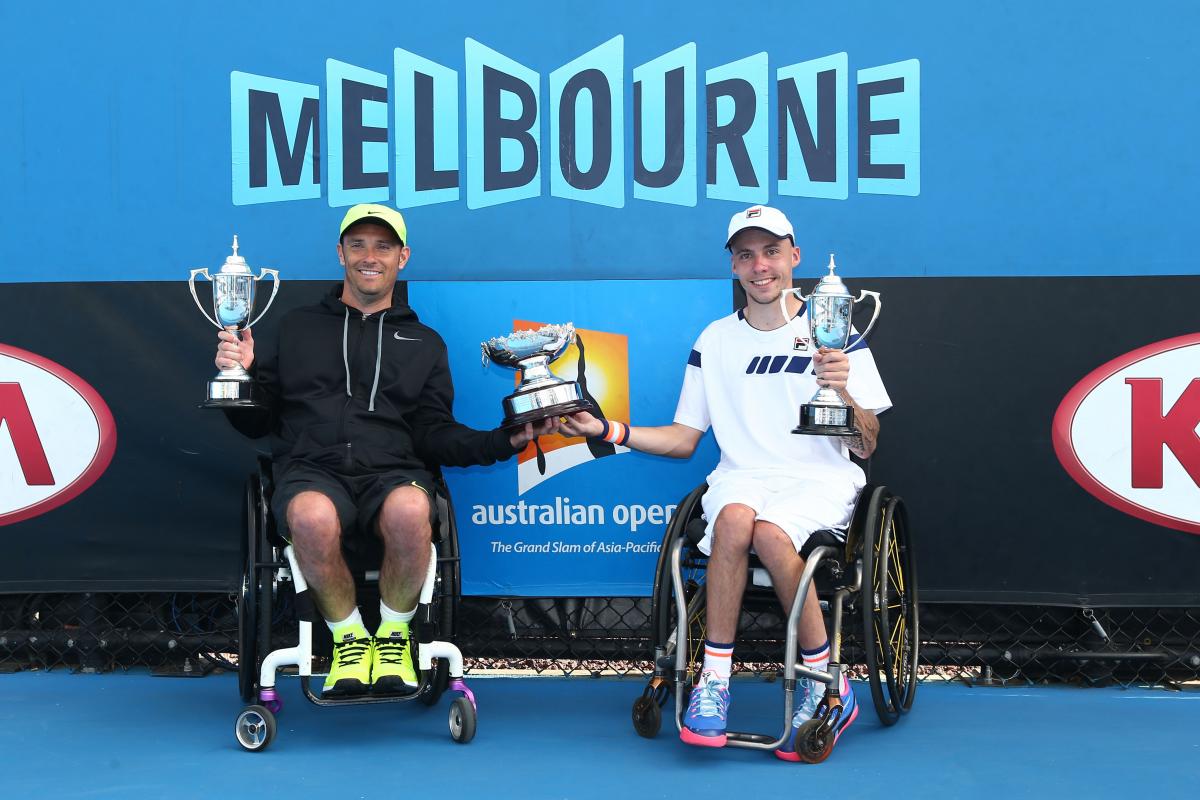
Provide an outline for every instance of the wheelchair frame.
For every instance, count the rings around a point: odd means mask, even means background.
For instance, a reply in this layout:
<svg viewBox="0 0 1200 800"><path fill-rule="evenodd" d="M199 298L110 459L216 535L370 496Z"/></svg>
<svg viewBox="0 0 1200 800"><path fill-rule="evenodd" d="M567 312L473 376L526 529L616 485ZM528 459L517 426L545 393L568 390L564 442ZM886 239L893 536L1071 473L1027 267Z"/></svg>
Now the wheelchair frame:
<svg viewBox="0 0 1200 800"><path fill-rule="evenodd" d="M251 475L247 483L243 556L245 568L238 601L239 631L239 688L243 702L249 704L237 717L234 733L241 747L252 752L266 749L277 733L276 717L283 705L276 689L276 672L283 667L296 666L305 698L319 707L419 701L428 706L435 705L447 688L460 694L450 704L449 725L453 740L464 744L474 737L477 721L477 706L473 692L465 685L462 652L451 642L434 639L441 632L453 638L460 584L458 545L453 510L444 484L439 480L433 498L437 515L429 565L421 590L413 628L419 683L414 692L397 695L361 695L324 699L312 690L313 624L321 621L291 546L274 535L269 503L271 466L269 460L261 457L259 472ZM283 582L294 585L298 635L296 645L271 651L272 607ZM378 577L378 573L370 570L357 585Z"/></svg>
<svg viewBox="0 0 1200 800"><path fill-rule="evenodd" d="M843 710L839 680L847 665L842 662L842 624L846 605L858 605L862 617L864 657L873 703L883 725L890 726L911 709L916 689L919 630L915 560L903 501L883 486L867 485L860 494L843 544L829 531L815 533L801 553L806 562L787 621L783 675L784 700L783 729L780 735L727 731L727 745L764 750L776 750L790 735L797 675L825 683L826 693L816 717L803 725L796 737L796 751L802 760L815 764L827 758L834 744L833 727ZM666 531L655 577L652 604L655 674L633 706L633 726L644 738L658 735L662 711L674 690L676 727L680 730L692 681L691 627L705 611L705 584L683 580L684 550L689 549L688 564L695 566L707 559L694 548L700 537L688 531L699 518L700 500L707 486L702 484L684 498ZM811 583L823 567L833 581L830 668L826 671L808 669L798 658L797 624ZM676 621L671 629L671 611Z"/></svg>

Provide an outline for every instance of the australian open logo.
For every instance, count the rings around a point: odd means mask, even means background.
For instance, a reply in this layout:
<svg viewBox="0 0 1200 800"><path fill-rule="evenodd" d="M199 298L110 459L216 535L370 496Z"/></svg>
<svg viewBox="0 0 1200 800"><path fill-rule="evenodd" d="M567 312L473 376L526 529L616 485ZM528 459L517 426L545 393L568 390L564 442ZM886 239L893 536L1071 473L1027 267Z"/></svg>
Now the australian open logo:
<svg viewBox="0 0 1200 800"><path fill-rule="evenodd" d="M326 198L331 207L390 200L402 208L461 201L474 210L542 195L545 168L551 197L621 208L628 199L695 207L701 198L754 204L769 202L776 195L846 200L853 182L858 193L916 196L920 193L920 62L915 59L851 69L847 52L798 59L799 53L760 53L702 69L695 43L689 43L628 69L623 36L617 36L545 74L469 38L452 67L397 47L386 72L327 58L323 85L238 71L230 73L232 198L235 205ZM548 116L548 142L542 138Z"/></svg>
<svg viewBox="0 0 1200 800"><path fill-rule="evenodd" d="M626 335L576 328L574 344L553 364L552 370L558 378L577 382L583 395L595 409L592 413L599 417L621 420L630 419L630 400L628 358L628 339ZM518 455L518 494L522 494L552 477L571 468L603 457L615 455L628 449L598 439L554 436L538 438ZM514 322L514 330L538 330L546 323L518 320Z"/></svg>

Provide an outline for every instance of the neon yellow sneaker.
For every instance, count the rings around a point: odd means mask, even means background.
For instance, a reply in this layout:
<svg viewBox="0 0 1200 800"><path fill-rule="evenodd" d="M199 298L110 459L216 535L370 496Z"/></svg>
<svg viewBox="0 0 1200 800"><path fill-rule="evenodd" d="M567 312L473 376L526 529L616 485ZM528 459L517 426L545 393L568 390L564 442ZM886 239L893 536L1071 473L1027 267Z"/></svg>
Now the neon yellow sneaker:
<svg viewBox="0 0 1200 800"><path fill-rule="evenodd" d="M363 625L351 623L334 629L333 661L323 688L323 695L349 695L366 693L371 682L370 671L373 658L373 641Z"/></svg>
<svg viewBox="0 0 1200 800"><path fill-rule="evenodd" d="M409 622L382 622L374 638L374 654L372 667L373 691L380 693L404 693L414 691L419 684L413 661Z"/></svg>

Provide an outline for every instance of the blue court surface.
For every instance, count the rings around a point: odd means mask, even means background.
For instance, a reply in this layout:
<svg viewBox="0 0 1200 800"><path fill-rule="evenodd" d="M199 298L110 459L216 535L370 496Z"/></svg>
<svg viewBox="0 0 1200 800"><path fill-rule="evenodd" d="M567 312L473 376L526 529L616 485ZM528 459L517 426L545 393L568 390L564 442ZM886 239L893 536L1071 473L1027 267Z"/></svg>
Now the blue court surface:
<svg viewBox="0 0 1200 800"><path fill-rule="evenodd" d="M667 720L657 740L642 739L632 730L629 707L644 685L640 679L540 678L474 678L469 681L479 701L479 731L473 742L459 746L448 737L446 701L431 709L415 704L320 709L302 700L297 679L283 678L280 688L285 702L275 743L259 754L240 750L232 731L240 706L232 674L196 679L155 678L144 673L80 675L60 671L0 675L0 798L206 798L236 797L403 798L652 798L957 798L1081 797L1195 798L1200 789L1200 693L1145 689L977 688L941 682L921 685L913 712L893 728L883 728L874 715L866 685L855 683L863 712L822 765L787 764L766 753L733 749L705 750L682 745ZM782 695L780 685L743 678L732 685L732 726L764 732L777 726Z"/></svg>

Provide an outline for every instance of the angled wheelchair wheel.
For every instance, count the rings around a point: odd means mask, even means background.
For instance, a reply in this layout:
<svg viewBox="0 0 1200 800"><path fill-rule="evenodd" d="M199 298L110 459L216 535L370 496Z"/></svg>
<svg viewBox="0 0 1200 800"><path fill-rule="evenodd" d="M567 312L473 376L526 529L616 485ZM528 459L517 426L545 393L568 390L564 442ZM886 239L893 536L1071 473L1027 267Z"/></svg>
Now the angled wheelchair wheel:
<svg viewBox="0 0 1200 800"><path fill-rule="evenodd" d="M435 498L437 506L438 528L436 542L438 562L435 574L434 598L431 623L433 628L428 638L455 642L458 603L461 595L461 579L458 543L454 513L446 486L439 481ZM432 666L419 698L422 703L428 706L438 705L449 684L449 662L443 659L433 659Z"/></svg>
<svg viewBox="0 0 1200 800"><path fill-rule="evenodd" d="M688 529L701 515L701 499L707 487L702 485L690 493L680 504L665 534L655 578L652 613L656 659L670 659L670 669L674 669L674 658L679 641L680 630L670 555L676 541L684 539L680 562L687 619L686 634L687 641L682 644L688 648L689 679L695 675L702 660L705 635L706 587L706 558L690 542Z"/></svg>
<svg viewBox="0 0 1200 800"><path fill-rule="evenodd" d="M916 692L919 638L917 580L915 559L902 500L881 487L874 488L860 540L862 571L860 605L863 617L865 658L873 704L882 723L890 726L911 708Z"/></svg>
<svg viewBox="0 0 1200 800"><path fill-rule="evenodd" d="M239 690L244 703L254 702L258 679L258 669L262 659L270 649L273 597L273 576L269 569L259 566L273 559L267 531L267 507L259 476L253 474L246 483L242 555L243 573L238 598L238 664Z"/></svg>

